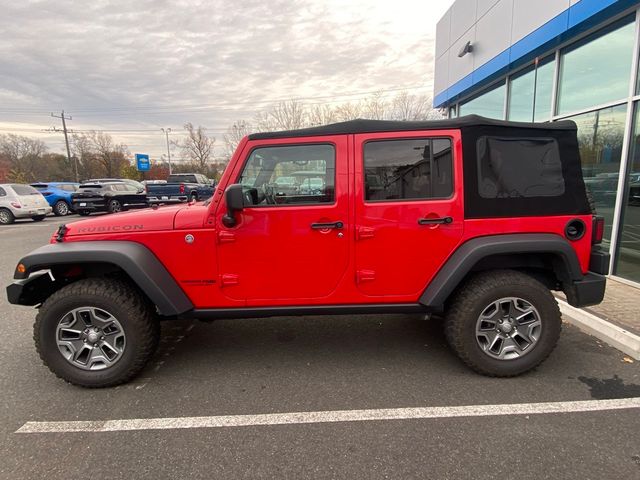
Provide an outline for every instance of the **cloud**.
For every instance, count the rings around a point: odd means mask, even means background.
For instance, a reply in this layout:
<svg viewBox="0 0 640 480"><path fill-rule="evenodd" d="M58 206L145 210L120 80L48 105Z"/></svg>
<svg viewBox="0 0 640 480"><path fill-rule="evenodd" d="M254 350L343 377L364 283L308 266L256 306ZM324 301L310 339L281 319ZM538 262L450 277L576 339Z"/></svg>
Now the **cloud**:
<svg viewBox="0 0 640 480"><path fill-rule="evenodd" d="M0 25L4 40L0 44L0 123L5 126L18 122L43 126L53 124L48 112L64 110L73 115L73 128L153 128L170 125L177 130L187 121L208 126L217 137L236 119L250 119L273 100L295 97L324 97L317 101L345 100L344 92L359 92L421 86L420 92L431 93L435 24L451 1L415 2L400 0L388 2L321 0L222 1L94 0L90 2L23 0L4 4ZM161 136L119 137L135 150L145 149L162 154Z"/></svg>

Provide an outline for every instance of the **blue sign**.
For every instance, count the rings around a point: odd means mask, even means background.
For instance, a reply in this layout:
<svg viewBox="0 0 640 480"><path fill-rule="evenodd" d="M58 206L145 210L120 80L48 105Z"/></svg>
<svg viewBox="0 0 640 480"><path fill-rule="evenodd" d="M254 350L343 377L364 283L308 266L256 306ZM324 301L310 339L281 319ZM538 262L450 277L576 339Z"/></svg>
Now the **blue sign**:
<svg viewBox="0 0 640 480"><path fill-rule="evenodd" d="M135 156L136 162L136 166L138 171L149 171L151 166L150 164L149 155L147 154L142 154L136 153Z"/></svg>

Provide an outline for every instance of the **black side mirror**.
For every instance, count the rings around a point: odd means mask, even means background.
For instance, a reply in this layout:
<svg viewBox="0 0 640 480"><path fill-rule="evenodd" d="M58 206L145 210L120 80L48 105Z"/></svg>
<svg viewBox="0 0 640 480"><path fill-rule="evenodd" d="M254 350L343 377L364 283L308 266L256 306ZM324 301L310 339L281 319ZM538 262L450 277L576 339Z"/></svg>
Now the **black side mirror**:
<svg viewBox="0 0 640 480"><path fill-rule="evenodd" d="M223 225L229 228L236 226L237 221L235 213L243 210L244 206L243 188L241 184L233 184L228 186L225 192L225 197L227 208L227 213L222 218Z"/></svg>

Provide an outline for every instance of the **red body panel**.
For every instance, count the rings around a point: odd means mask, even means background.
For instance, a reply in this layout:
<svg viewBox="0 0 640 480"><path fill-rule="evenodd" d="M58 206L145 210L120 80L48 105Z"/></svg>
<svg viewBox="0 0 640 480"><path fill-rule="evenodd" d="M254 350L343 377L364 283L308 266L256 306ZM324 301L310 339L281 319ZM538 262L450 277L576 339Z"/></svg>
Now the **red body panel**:
<svg viewBox="0 0 640 480"><path fill-rule="evenodd" d="M511 218L483 220L464 220L461 137L458 130L347 135L253 141L242 139L209 204L182 205L92 218L69 225L64 241L123 240L137 242L149 248L165 266L197 308L256 306L325 305L416 302L433 277L462 242L481 236L514 233L555 233L563 237L566 224L573 216ZM236 181L251 150L256 146L331 142L336 148L335 203L323 205L274 206L248 207L237 214L238 224L231 229L222 225L222 217L227 211L223 194L226 187ZM363 141L372 139L426 137L451 137L454 151L454 195L447 199L370 203L364 202L362 152ZM591 246L591 216L582 216L587 228L584 238L571 243L578 256L583 273L587 273ZM418 226L418 218L452 216L453 222L447 225ZM311 230L310 223L343 221L343 229Z"/></svg>

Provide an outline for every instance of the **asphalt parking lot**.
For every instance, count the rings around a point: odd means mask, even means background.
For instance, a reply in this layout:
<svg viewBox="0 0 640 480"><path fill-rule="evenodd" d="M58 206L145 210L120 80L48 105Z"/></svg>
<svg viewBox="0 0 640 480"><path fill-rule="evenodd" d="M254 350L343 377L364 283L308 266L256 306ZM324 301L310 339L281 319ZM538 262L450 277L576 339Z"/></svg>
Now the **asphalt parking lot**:
<svg viewBox="0 0 640 480"><path fill-rule="evenodd" d="M622 408L609 410L601 400L640 398L640 366L625 362L623 354L567 325L555 353L536 371L514 379L483 378L467 369L446 347L439 323L405 315L318 317L219 321L212 324L188 321L164 324L161 348L141 376L131 383L113 389L87 390L64 384L43 367L34 349L31 330L35 309L9 306L3 293L0 304L3 334L0 350L0 478L243 478L640 478L640 411L635 400L623 400ZM0 280L8 285L15 263L24 254L47 241L61 220L49 217L41 224L27 221L0 228ZM75 431L15 433L28 422L63 422L88 421ZM102 420L153 419L128 430ZM295 412L326 412L321 414L258 417L254 415ZM463 406L472 406L459 417L451 407ZM543 412L550 401L558 413ZM528 409L509 404L536 404ZM185 423L184 417L199 417Z"/></svg>

